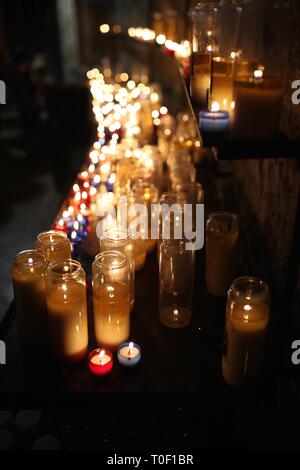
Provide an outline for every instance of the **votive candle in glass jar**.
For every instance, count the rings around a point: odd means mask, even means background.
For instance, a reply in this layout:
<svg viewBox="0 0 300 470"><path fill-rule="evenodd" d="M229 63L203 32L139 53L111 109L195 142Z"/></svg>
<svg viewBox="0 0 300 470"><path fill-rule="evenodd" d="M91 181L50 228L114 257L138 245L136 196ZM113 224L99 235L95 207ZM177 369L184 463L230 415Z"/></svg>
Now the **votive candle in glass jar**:
<svg viewBox="0 0 300 470"><path fill-rule="evenodd" d="M45 274L48 266L48 262L43 255L35 250L27 250L19 253L15 258L12 265L12 276L16 306L18 322L23 344L26 349L44 349L47 344L47 311L45 293Z"/></svg>
<svg viewBox="0 0 300 470"><path fill-rule="evenodd" d="M117 251L125 255L127 259L129 269L130 279L130 300L131 310L133 309L135 296L135 274L134 251L134 243L129 234L127 230L122 228L117 227L105 231L103 235L100 240L100 247L101 251Z"/></svg>
<svg viewBox="0 0 300 470"><path fill-rule="evenodd" d="M127 340L130 333L130 288L129 283L130 277L128 263L125 255L116 251L102 251L95 259L93 266L93 294L94 316L94 327L96 340L99 346L115 350L119 344Z"/></svg>
<svg viewBox="0 0 300 470"><path fill-rule="evenodd" d="M190 80L190 93L193 104L205 108L207 108L209 102L211 86L212 55L214 46L215 19L217 8L216 10L217 3L209 4L203 3L197 3L192 13L192 48Z"/></svg>
<svg viewBox="0 0 300 470"><path fill-rule="evenodd" d="M180 328L188 325L191 319L192 313L193 290L194 278L195 252L191 250L186 250L186 242L183 240L176 240L163 240L160 246L159 273L160 296L159 300L160 320L165 326L172 328Z"/></svg>
<svg viewBox="0 0 300 470"><path fill-rule="evenodd" d="M81 265L78 261L70 260L64 260L51 263L48 269L46 279L46 296L48 312L50 343L54 356L59 360L66 362L79 362L86 356L88 344L87 308L86 291L86 275Z"/></svg>
<svg viewBox="0 0 300 470"><path fill-rule="evenodd" d="M269 304L270 298L268 285L263 281L257 278L247 277L242 277L234 280L228 292L226 317L225 338L224 350L222 360L223 379L232 386L240 386L248 383L254 380L258 375L261 369L263 358L266 334L269 321Z"/></svg>
<svg viewBox="0 0 300 470"><path fill-rule="evenodd" d="M225 297L230 286L236 275L237 250L239 230L237 218L235 214L226 212L217 212L209 215L206 225L206 286L209 293L215 296L221 297Z"/></svg>
<svg viewBox="0 0 300 470"><path fill-rule="evenodd" d="M172 189L175 190L179 184L192 183L196 181L196 168L193 163L185 164L179 163L173 166L173 168L169 170L169 173L172 185Z"/></svg>
<svg viewBox="0 0 300 470"><path fill-rule="evenodd" d="M154 183L160 188L162 183L163 171L163 159L157 145L144 145L142 151L141 160L143 164L143 172L144 178L149 180Z"/></svg>
<svg viewBox="0 0 300 470"><path fill-rule="evenodd" d="M35 248L45 256L48 260L53 261L63 260L67 259L71 259L71 244L66 234L61 231L51 230L44 232L40 233L37 237Z"/></svg>
<svg viewBox="0 0 300 470"><path fill-rule="evenodd" d="M129 234L134 244L134 248L133 252L135 267L135 271L139 271L144 267L146 260L146 236L143 230L143 227L135 220L139 217L144 217L144 214L141 214L141 211L139 205L144 205L144 201L138 196L132 194L127 197L126 211L127 211L127 225ZM124 226L124 221L121 217L121 225Z"/></svg>
<svg viewBox="0 0 300 470"><path fill-rule="evenodd" d="M138 203L142 203L146 206L148 215L148 232L146 242L146 252L149 253L155 249L157 240L151 238L152 215L151 206L153 204L157 204L159 199L159 190L154 184L141 180L134 184L132 189L134 201Z"/></svg>

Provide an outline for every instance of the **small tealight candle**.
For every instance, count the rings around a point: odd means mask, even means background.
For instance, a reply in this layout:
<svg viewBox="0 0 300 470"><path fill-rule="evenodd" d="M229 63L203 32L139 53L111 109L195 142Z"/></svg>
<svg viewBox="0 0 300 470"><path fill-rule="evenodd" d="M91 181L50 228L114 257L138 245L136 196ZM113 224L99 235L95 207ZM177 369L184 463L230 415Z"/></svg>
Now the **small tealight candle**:
<svg viewBox="0 0 300 470"><path fill-rule="evenodd" d="M91 372L95 375L99 376L103 376L108 375L111 371L113 367L113 358L112 354L109 350L105 349L95 349L90 353L89 358L89 368Z"/></svg>
<svg viewBox="0 0 300 470"><path fill-rule="evenodd" d="M135 366L140 362L141 358L141 350L140 346L135 343L131 342L124 342L118 347L117 354L119 363L126 367L131 367Z"/></svg>

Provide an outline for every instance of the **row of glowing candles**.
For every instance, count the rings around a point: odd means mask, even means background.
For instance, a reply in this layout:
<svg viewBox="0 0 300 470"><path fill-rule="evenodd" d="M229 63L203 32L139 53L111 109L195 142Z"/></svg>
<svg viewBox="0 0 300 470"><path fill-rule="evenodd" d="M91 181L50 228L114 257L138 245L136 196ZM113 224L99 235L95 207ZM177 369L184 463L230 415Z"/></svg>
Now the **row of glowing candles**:
<svg viewBox="0 0 300 470"><path fill-rule="evenodd" d="M149 43L155 43L160 46L164 46L167 50L173 52L178 59L184 59L189 57L191 53L191 43L187 40L182 40L181 43L177 43L177 42L167 38L165 34L158 34L153 30L148 28L136 27L129 27L126 32L128 36L139 41L143 41ZM100 25L99 29L102 34L106 34L110 33L119 34L123 31L120 25L110 25L105 23L105 24Z"/></svg>
<svg viewBox="0 0 300 470"><path fill-rule="evenodd" d="M71 244L64 232L50 231L38 235L34 250L23 251L16 256L12 268L12 276L20 331L25 349L45 351L51 350L55 358L60 361L70 363L81 362L88 352L88 328L86 286L86 275L80 263L71 259ZM130 275L127 258L119 252L106 251L95 258L93 266L94 314L94 326L97 343L102 347L91 352L89 356L89 368L95 375L104 375L111 371L113 359L111 351L117 351L119 364L130 367L138 364L141 357L141 348L135 343L127 341L130 333L130 312L131 308Z"/></svg>
<svg viewBox="0 0 300 470"><path fill-rule="evenodd" d="M238 231L235 217L229 214L215 214L210 217L207 223L206 244L206 283L208 291L213 295L220 296L226 295L229 287L234 278ZM231 366L226 368L227 360L224 354L224 374L230 384L240 380L243 371L238 369L238 364L243 362L243 353L245 343L250 344L257 353L256 360L261 354L264 334L268 323L268 308L263 307L267 302L257 302L253 292L245 302L248 309L246 313L249 319L249 312L253 314L253 319L258 311L257 321L252 322L242 320L240 330L236 324L234 329L230 328L230 320L227 325L227 339L231 338L230 344L236 345L236 349L226 349L226 354L230 355ZM119 86L114 91L112 88L106 89L103 77L97 69L90 72L91 86L95 86L94 79L98 83L92 92L97 106L94 110L96 118L99 123L99 141L95 143L94 147L89 156L90 162L89 170L94 171L94 167L105 165L105 177L93 176L96 181L96 193L99 193L99 185L101 177L107 182L113 176L112 182L116 182L116 173L110 173L114 168L108 156L117 153L118 144L105 141L106 131L103 122L106 116L115 111L113 107L106 109L107 113L98 112L102 105L113 102L106 92L119 91ZM131 135L125 134L126 145L123 150L128 162L139 154L140 150L131 141L136 139ZM178 308L174 308L168 311L168 317L161 316L161 321L168 326L180 326L178 315ZM168 159L171 163L168 168L172 171L172 159L176 165L182 157L185 168L188 163L185 152L175 150L173 157ZM111 203L115 196L112 191L101 195L100 205L104 203L106 198ZM186 307L184 311L187 318L183 318L182 326L190 321L191 312ZM85 172L78 178L86 184L85 190L88 189L85 179L89 178L89 172ZM248 359L248 369L252 373L251 368L255 369L250 355ZM230 305L237 305L237 317L239 317L240 307L239 302L231 301ZM114 123L114 118L119 118L119 114L105 123L106 126ZM190 267L193 273L193 259L189 256ZM79 188L76 184L73 188L76 197ZM236 334L245 339L238 343ZM265 318L262 322L260 312L266 313ZM131 84L127 89L131 92L135 89ZM256 280L250 281L250 286L256 285ZM151 92L146 89L146 95L151 96ZM146 88L144 87L137 87L140 91ZM157 104L156 96L152 103ZM173 285L176 285L173 272ZM192 292L192 283L188 289ZM136 111L130 108L129 113ZM256 348L252 346L259 342ZM99 87L103 89L99 93ZM126 96L124 91L121 95ZM135 95L140 96L140 92Z"/></svg>
<svg viewBox="0 0 300 470"><path fill-rule="evenodd" d="M15 287L17 307L19 305L21 324L23 319L22 331L29 334L30 344L42 339L44 335L36 335L30 326L26 330L26 325L32 324L27 315L32 315L34 324L38 325L41 320L49 317L53 320L51 328L55 355L80 360L86 353L88 341L87 335L85 277L84 271L78 262L70 261L70 253L63 253L61 261L52 264L55 240L53 233L50 237L51 248L46 253L46 258L50 258L50 265L46 268L42 260L38 261L38 272L36 273L33 265L36 254L32 252L18 256L13 267L13 278ZM226 380L233 385L243 380L245 374L244 353L247 349L247 376L253 374L262 352L265 333L268 322L268 307L266 299L255 295L257 286L266 286L259 281L250 279L246 297L241 294L236 300L237 288L233 288L228 308L226 329L228 346L223 358L223 373ZM127 341L130 333L130 308L133 301L132 286L126 277L128 271L128 258L114 254L115 263L119 258L119 267L112 268L113 277L106 291L101 284L94 291L94 313L95 333L98 344L104 348L91 353L90 360L101 368L110 362L111 353L105 354L107 343L112 349ZM238 230L235 217L227 214L215 214L210 217L207 224L206 239L206 282L208 291L213 295L224 296L234 278ZM88 169L80 174L78 181L73 188L72 203L63 214L64 222L75 213L77 218L72 226L71 239L75 239L74 234L90 213L89 191L94 188L92 196L96 195L102 190L99 185L101 178L107 183L112 174L113 168L111 156L119 146L107 138L106 129L102 122L99 138L89 156L90 162ZM172 243L161 244L160 276L162 280L171 265L170 276L167 280L172 292L166 292L167 303L172 298L177 297L179 291L191 298L192 284L187 285L182 275L182 266L188 267L192 280L194 269L194 256L182 250L182 246L176 245L175 251ZM161 308L161 320L164 325L174 327L186 326L190 321L192 305L166 305ZM132 145L132 140L137 138L125 135L126 145L121 150L128 153L125 158L128 164L135 156L136 145ZM176 164L183 158L183 167L187 166L186 153L176 149L173 158L168 159L169 169L174 169L172 162ZM47 316L39 315L34 307L42 297L44 277L46 281L46 301L40 302L43 308L49 310ZM95 260L93 267L94 286L97 285L99 275L104 269L103 264L99 268L101 253ZM140 357L140 348L133 349L128 347L131 365L135 363L132 356L137 352ZM108 162L104 177L95 170ZM119 314L112 316L113 305L117 306ZM25 257L25 274L23 270L22 257ZM69 351L62 349L67 345L71 346ZM114 197L113 191L104 194ZM100 98L101 106L106 98ZM90 184L97 176L96 184ZM143 261L141 268L145 262L145 247ZM66 328L65 320L71 323ZM100 299L97 293L102 291ZM28 276L30 283L26 284ZM129 285L124 291L124 285ZM62 235L68 243L67 237ZM162 299L165 292L161 292Z"/></svg>
<svg viewBox="0 0 300 470"><path fill-rule="evenodd" d="M183 73L186 78L192 70L191 81L191 94L192 100L197 104L198 99L197 95L199 86L193 87L193 83L199 81L202 85L201 93L206 95L211 85L204 86L205 78L208 71L197 72L197 66L191 66L190 61L191 56L194 61L192 50L194 47L195 38L193 41L193 46L189 40L182 40L180 44L168 38L162 33L157 34L154 30L148 28L138 27L129 27L126 33L130 37L138 41L149 43L155 43L164 48L169 53L175 56L178 61L183 65ZM215 79L213 85L213 90L210 90L210 97L208 101L206 110L201 110L199 114L199 125L202 131L206 133L214 133L221 134L227 132L234 120L235 114L236 101L233 97L233 79L231 84L228 83L228 77L224 77L223 84L218 86ZM249 81L256 85L262 83L264 72L264 66L258 65L252 72L249 77ZM110 25L105 23L99 26L100 32L104 35L111 33L118 34L123 32L121 25ZM213 56L213 63L221 63L223 58L219 57L213 49L212 45L208 44L205 51ZM234 64L241 57L242 51L238 50L231 51L227 59ZM126 74L119 74L119 81L126 81ZM210 29L207 32L207 38L213 38L213 33ZM158 118L154 121L159 122ZM202 37L200 33L198 37Z"/></svg>
<svg viewBox="0 0 300 470"><path fill-rule="evenodd" d="M45 345L47 336L54 355L57 359L69 362L81 361L87 353L88 339L86 290L86 278L84 270L78 261L71 260L71 244L67 237L68 233L74 247L91 231L91 220L95 214L92 206L96 197L100 196L99 204L103 206L107 200L112 205L114 198L113 190L116 179L115 168L116 153L119 137L126 141L122 149L125 158L136 157L140 152L137 148L138 141L135 137L146 140L147 135L143 137L136 114L141 108L140 99L146 107L148 115L149 133L153 131L152 126L159 125L159 117L168 113L167 107L160 106L160 95L147 86L129 81L125 87L105 83L103 75L96 68L88 73L93 99L93 109L98 125L98 139L94 144L89 156L87 168L78 175L77 182L73 185L69 201L54 225L55 230L38 235L35 250L22 251L16 258L12 270L12 274L21 333L25 344L29 349ZM147 249L146 240L134 241L132 265L124 255L114 252L107 256L112 258L110 269L104 268L106 256L99 254L93 265L94 305L94 326L96 339L100 347L89 354L89 368L95 375L105 375L112 370L113 358L111 350L117 350L118 360L122 365L130 367L139 363L141 356L141 349L136 343L127 342L130 332L130 312L133 306L134 296L132 289L134 270L143 268L145 262ZM113 266L119 262L120 266Z"/></svg>
<svg viewBox="0 0 300 470"><path fill-rule="evenodd" d="M228 90L224 90L222 86L220 92L214 87L216 95L209 103L209 110L200 112L200 126L204 132L215 132L220 133L224 132L228 129L229 121L229 117L233 114L236 102L232 98L232 94ZM184 75L188 76L190 68L189 60L192 55L192 43L188 40L182 40L180 44L167 38L164 34L156 34L154 30L148 28L136 27L129 27L127 31L128 36L137 40L149 43L155 43L165 48L165 50L175 55L178 61L184 64ZM100 32L104 35L108 33L112 33L117 34L123 32L120 25L101 24L99 28ZM257 84L261 82L264 75L264 68L261 64L253 72L252 81ZM234 63L241 55L241 50L230 52L229 59ZM208 54L213 54L213 49L212 45L208 45L206 49ZM213 62L222 62L222 57L215 56ZM120 81L125 80L126 74L120 74ZM212 37L212 30L207 30L207 37Z"/></svg>
<svg viewBox="0 0 300 470"><path fill-rule="evenodd" d="M79 174L77 181L73 186L69 202L53 226L54 229L62 230L69 234L72 242L77 243L88 234L90 217L91 213L95 212L97 204L111 204L114 199L113 190L116 179L116 162L123 157L129 158L134 157L144 161L146 166L152 165L152 161L139 146L139 142L148 142L153 133L153 126L159 126L162 118L168 114L168 108L161 104L161 94L159 89L153 85L147 86L143 83L136 83L128 78L128 74L121 74L124 81L123 86L118 83L110 84L106 83L104 75L98 69L94 68L87 73L91 88L93 110L98 126L97 130L98 138L90 152L86 169Z"/></svg>
<svg viewBox="0 0 300 470"><path fill-rule="evenodd" d="M78 261L71 260L71 244L64 233L52 231L38 235L35 249L22 252L16 257L12 269L12 273L19 324L25 347L32 349L43 349L49 342L54 355L59 361L78 362L86 357L88 346L88 328L85 272ZM206 229L206 284L209 294L222 298L228 293L226 321L226 339L222 362L224 379L231 385L239 385L254 378L260 369L269 319L269 293L267 284L256 278L235 278L238 236L238 225L236 215L228 213L213 213L208 219ZM134 296L132 289L132 273L129 262L130 254L124 250L128 240L117 235L113 241L125 242L122 253L120 246L114 251L106 249L96 256L93 266L93 286L94 328L96 340L100 347L89 354L89 369L98 376L111 372L113 357L111 351L117 350L118 360L122 365L135 366L141 359L141 349L138 345L128 341ZM178 240L174 246L172 241L160 245L160 280L167 280L174 292L168 291L166 297L169 303L163 305L165 293L161 284L160 299L161 306L160 319L164 325L173 328L184 327L189 323L192 311L188 312L189 305L184 304L186 296L191 293L194 273L193 253L184 252ZM176 302L169 301L172 294L176 296ZM188 270L184 276L182 269ZM191 261L188 266L187 259Z"/></svg>

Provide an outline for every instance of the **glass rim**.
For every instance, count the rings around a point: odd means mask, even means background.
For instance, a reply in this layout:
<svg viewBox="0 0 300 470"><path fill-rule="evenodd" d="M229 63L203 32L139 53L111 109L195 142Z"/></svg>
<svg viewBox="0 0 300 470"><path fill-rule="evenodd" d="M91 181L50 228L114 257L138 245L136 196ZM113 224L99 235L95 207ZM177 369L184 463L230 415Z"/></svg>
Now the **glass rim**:
<svg viewBox="0 0 300 470"><path fill-rule="evenodd" d="M177 239L174 238L170 239L162 239L160 245L159 250L175 250L177 251L179 249L180 254L185 253L188 255L191 254L191 256L194 256L194 251L192 250L187 250L186 247L187 240L183 238Z"/></svg>
<svg viewBox="0 0 300 470"><path fill-rule="evenodd" d="M30 249L28 250L23 250L16 255L13 260L13 266L16 268L21 267L34 267L36 268L45 266L49 263L46 257L36 249ZM30 266L27 262L27 264L22 263L22 261L28 260L32 257L33 262L32 266Z"/></svg>
<svg viewBox="0 0 300 470"><path fill-rule="evenodd" d="M129 232L126 228L118 227L113 227L104 231L102 236L99 241L104 241L106 240L112 243L125 243L132 240L130 236ZM114 233L120 233L124 234L124 237L120 238L115 238L112 236L110 236Z"/></svg>
<svg viewBox="0 0 300 470"><path fill-rule="evenodd" d="M101 252L96 256L93 264L103 270L113 271L113 270L122 268L126 266L127 264L127 259L125 255L118 251L109 250L105 250ZM104 261L106 257L112 257L119 258L120 262L114 265L115 266L111 265L109 266L104 264Z"/></svg>
<svg viewBox="0 0 300 470"><path fill-rule="evenodd" d="M94 357L98 355L103 351L105 351L105 355L108 355L110 358L111 360L113 357L113 355L111 351L103 347L103 348L100 347L93 350L89 353L89 360L90 360Z"/></svg>
<svg viewBox="0 0 300 470"><path fill-rule="evenodd" d="M56 240L52 242L50 240L50 243L52 247L59 246L63 244L67 241L69 241L67 234L65 232L57 230L48 230L50 231L45 231L38 234L37 237L37 241L43 245L44 246L48 246L49 240L43 240L42 238L49 235L49 236L53 235L57 236L61 238L60 240Z"/></svg>
<svg viewBox="0 0 300 470"><path fill-rule="evenodd" d="M248 284L250 288L250 286L259 287L262 289L261 292L253 292L252 290L251 295L255 294L254 295L254 298L265 298L269 296L270 289L268 283L260 278L255 276L242 276L237 278L235 278L230 287L229 292L233 292L237 297L240 295L241 291L239 288L243 283ZM246 291L245 289L245 293L246 295ZM251 300L253 300L252 297Z"/></svg>
<svg viewBox="0 0 300 470"><path fill-rule="evenodd" d="M79 261L70 259L67 259L63 260L51 261L48 268L48 274L50 274L60 278L60 277L65 278L73 278L75 277L83 271L82 265ZM75 269L68 269L71 267ZM63 269L67 267L69 268L67 269Z"/></svg>
<svg viewBox="0 0 300 470"><path fill-rule="evenodd" d="M215 11L215 9L218 9L219 5L220 4L216 1L210 3L204 2L197 2L194 6L192 10L192 15L199 12L211 11Z"/></svg>
<svg viewBox="0 0 300 470"><path fill-rule="evenodd" d="M183 202L185 205L186 201L186 198L183 192L181 191L171 190L163 193L162 194L159 200L159 203L168 203L168 200L174 198L172 204L179 204ZM165 198L167 198L167 201L164 201ZM182 199L181 201L179 200L181 198Z"/></svg>
<svg viewBox="0 0 300 470"><path fill-rule="evenodd" d="M203 187L201 183L199 182L188 182L184 183L180 183L176 185L176 192L179 187L178 192L184 192L184 189L182 188L197 189L203 191Z"/></svg>
<svg viewBox="0 0 300 470"><path fill-rule="evenodd" d="M148 188L153 189L158 191L158 189L154 183L146 181L142 179L140 179L134 183L132 190L133 192L135 187L139 187L139 186Z"/></svg>
<svg viewBox="0 0 300 470"><path fill-rule="evenodd" d="M208 215L208 219L206 220L214 219L221 216L225 216L231 219L231 220L238 221L238 217L237 214L234 213L229 211L215 211L217 212L212 212Z"/></svg>

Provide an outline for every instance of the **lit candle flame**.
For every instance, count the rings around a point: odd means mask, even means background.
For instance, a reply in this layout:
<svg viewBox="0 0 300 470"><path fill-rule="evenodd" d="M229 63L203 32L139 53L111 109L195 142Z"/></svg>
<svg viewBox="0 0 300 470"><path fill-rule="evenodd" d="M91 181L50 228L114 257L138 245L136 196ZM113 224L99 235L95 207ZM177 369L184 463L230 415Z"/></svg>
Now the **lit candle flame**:
<svg viewBox="0 0 300 470"><path fill-rule="evenodd" d="M249 312L250 312L252 308L251 306L247 304L246 306L245 304L243 308L245 312L244 313L243 318L246 323L248 323L249 319Z"/></svg>
<svg viewBox="0 0 300 470"><path fill-rule="evenodd" d="M128 356L130 357L132 353L133 346L133 342L130 342L128 348Z"/></svg>
<svg viewBox="0 0 300 470"><path fill-rule="evenodd" d="M256 79L260 79L263 78L263 70L259 69L254 71L254 76Z"/></svg>
<svg viewBox="0 0 300 470"><path fill-rule="evenodd" d="M103 360L105 355L105 351L104 349L100 351L99 354L99 360L101 365L103 364Z"/></svg>
<svg viewBox="0 0 300 470"><path fill-rule="evenodd" d="M218 112L220 109L220 104L216 101L214 101L211 106L211 111L214 112Z"/></svg>
<svg viewBox="0 0 300 470"><path fill-rule="evenodd" d="M28 264L31 266L33 266L33 259L31 258L28 259Z"/></svg>

